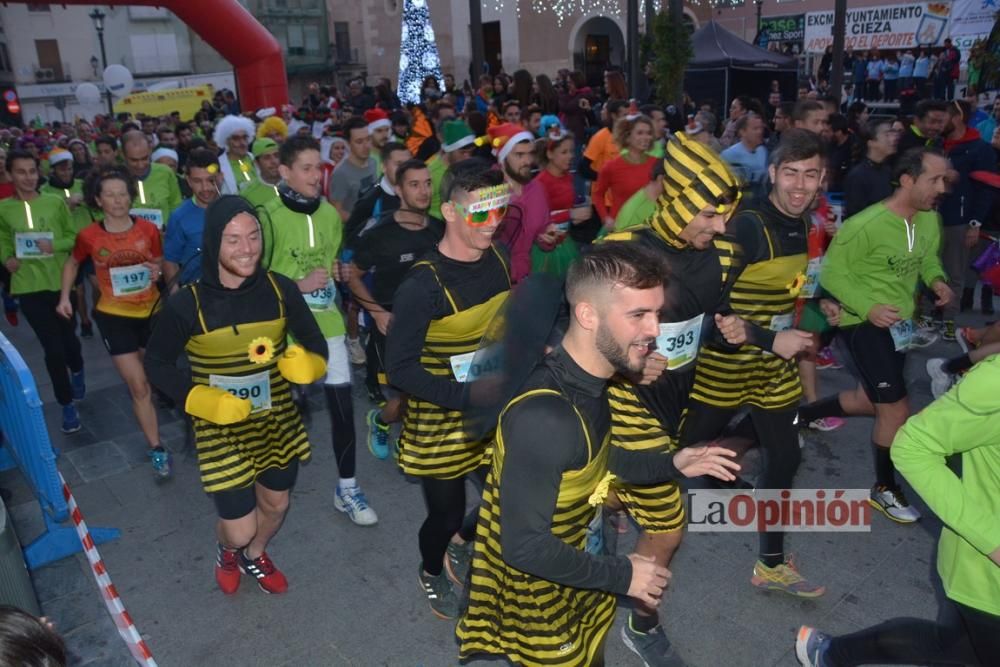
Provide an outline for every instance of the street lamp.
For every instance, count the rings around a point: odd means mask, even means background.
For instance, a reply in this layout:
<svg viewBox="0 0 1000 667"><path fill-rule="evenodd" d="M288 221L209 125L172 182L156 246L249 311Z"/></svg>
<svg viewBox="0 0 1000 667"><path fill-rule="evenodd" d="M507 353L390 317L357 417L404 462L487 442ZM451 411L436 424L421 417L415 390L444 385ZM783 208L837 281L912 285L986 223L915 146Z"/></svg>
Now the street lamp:
<svg viewBox="0 0 1000 667"><path fill-rule="evenodd" d="M88 16L93 21L94 27L97 33L100 47L102 65L103 69L107 69L107 61L105 45L103 34L104 30L104 21L106 14L96 7ZM113 118L114 113L110 91L105 89L109 118Z"/></svg>

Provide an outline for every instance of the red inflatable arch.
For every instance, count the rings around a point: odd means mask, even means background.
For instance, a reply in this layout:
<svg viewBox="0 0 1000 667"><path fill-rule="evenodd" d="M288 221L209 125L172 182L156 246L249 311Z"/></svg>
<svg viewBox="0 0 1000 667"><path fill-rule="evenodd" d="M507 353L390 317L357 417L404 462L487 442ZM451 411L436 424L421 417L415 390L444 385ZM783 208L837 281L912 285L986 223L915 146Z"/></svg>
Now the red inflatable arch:
<svg viewBox="0 0 1000 667"><path fill-rule="evenodd" d="M170 10L234 66L241 108L248 111L269 107L279 107L288 102L288 87L281 47L275 38L236 0L130 0L123 2L112 0L99 3L111 6L136 5L162 7ZM94 0L59 0L61 5L95 5ZM26 0L5 0L10 3Z"/></svg>

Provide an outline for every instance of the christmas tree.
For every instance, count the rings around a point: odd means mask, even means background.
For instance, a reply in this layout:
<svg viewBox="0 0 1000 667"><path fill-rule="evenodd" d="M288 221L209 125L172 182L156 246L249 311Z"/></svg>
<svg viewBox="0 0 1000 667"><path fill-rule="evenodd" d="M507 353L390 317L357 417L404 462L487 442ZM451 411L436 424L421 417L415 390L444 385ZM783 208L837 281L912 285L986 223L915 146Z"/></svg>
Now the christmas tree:
<svg viewBox="0 0 1000 667"><path fill-rule="evenodd" d="M435 41L435 37L426 0L405 0L402 15L400 69L398 96L403 103L419 103L421 95L421 86L426 76L432 76L439 82L439 86L443 91L444 85L439 54Z"/></svg>

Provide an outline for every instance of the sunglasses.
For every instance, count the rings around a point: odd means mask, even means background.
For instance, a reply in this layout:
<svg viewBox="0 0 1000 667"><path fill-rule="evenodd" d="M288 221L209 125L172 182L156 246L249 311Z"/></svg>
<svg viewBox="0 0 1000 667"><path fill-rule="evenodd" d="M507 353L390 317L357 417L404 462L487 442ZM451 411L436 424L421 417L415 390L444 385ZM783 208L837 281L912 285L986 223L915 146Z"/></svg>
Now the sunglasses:
<svg viewBox="0 0 1000 667"><path fill-rule="evenodd" d="M460 214L464 217L465 221L469 226L478 227L490 224L498 224L505 217L508 207L506 203L491 209L478 211L470 211L468 207L453 201L451 203Z"/></svg>

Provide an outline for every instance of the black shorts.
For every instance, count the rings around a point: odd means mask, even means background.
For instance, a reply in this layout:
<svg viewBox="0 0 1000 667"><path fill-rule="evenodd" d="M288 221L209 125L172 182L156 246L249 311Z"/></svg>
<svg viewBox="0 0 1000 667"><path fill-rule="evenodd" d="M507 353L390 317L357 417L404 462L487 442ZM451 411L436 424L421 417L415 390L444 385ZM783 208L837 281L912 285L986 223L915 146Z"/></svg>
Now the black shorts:
<svg viewBox="0 0 1000 667"><path fill-rule="evenodd" d="M106 314L98 310L94 312L93 317L99 329L103 343L108 351L113 356L137 352L145 347L150 334L149 318L133 318Z"/></svg>
<svg viewBox="0 0 1000 667"><path fill-rule="evenodd" d="M89 257L80 263L76 278L74 282L74 286L81 286L89 276L93 276L95 272L93 260Z"/></svg>
<svg viewBox="0 0 1000 667"><path fill-rule="evenodd" d="M271 491L287 491L293 487L297 477L298 467L298 459L292 459L286 468L275 467L266 469L257 476L254 484L242 488L219 491L209 494L216 506L218 516L224 520L234 520L239 519L251 513L256 507L256 499L255 486L258 484Z"/></svg>
<svg viewBox="0 0 1000 667"><path fill-rule="evenodd" d="M897 352L889 329L877 327L868 321L858 325L840 329L837 341L838 348L847 355L840 355L850 371L861 384L870 401L877 404L885 404L894 403L906 398L907 394L904 372L906 357L905 352Z"/></svg>

